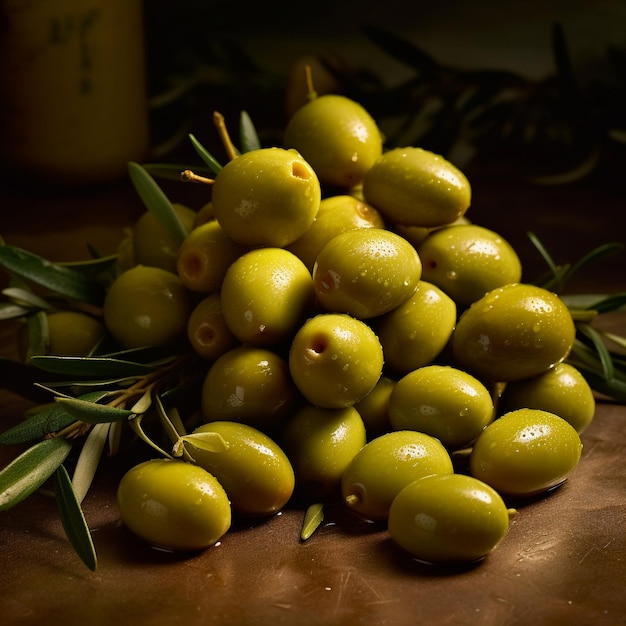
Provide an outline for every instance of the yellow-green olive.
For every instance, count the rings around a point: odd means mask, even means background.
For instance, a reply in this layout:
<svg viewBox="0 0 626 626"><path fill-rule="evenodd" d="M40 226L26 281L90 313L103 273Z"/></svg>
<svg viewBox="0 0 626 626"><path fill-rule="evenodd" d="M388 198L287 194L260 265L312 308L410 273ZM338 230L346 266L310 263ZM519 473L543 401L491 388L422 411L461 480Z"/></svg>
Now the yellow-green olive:
<svg viewBox="0 0 626 626"><path fill-rule="evenodd" d="M231 508L226 492L215 477L200 467L183 461L166 459L153 459L134 466L122 478L117 489L117 502L122 521L134 534L155 547L184 551L205 549L213 545L227 532L231 524Z"/></svg>

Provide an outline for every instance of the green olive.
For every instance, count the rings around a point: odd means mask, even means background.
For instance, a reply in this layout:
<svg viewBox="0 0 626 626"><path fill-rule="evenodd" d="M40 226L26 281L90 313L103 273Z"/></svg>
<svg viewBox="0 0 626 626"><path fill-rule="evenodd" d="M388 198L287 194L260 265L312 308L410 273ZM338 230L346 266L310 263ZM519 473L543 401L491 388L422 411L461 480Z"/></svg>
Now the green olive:
<svg viewBox="0 0 626 626"><path fill-rule="evenodd" d="M219 292L208 295L197 303L190 314L187 324L187 336L192 347L197 354L206 360L215 360L229 350L236 347L239 343L224 320L221 304L221 298Z"/></svg>
<svg viewBox="0 0 626 626"><path fill-rule="evenodd" d="M522 270L519 258L512 246L500 235L491 230L475 224L466 224L448 228L441 228L432 232L417 248L423 265L422 277L439 287L453 299L460 308L465 308L491 290L510 283L516 283L521 280Z"/></svg>
<svg viewBox="0 0 626 626"><path fill-rule="evenodd" d="M354 405L361 417L365 426L368 441L391 430L391 426L388 414L388 409L389 397L396 383L394 379L386 375L382 375L372 390L361 400Z"/></svg>
<svg viewBox="0 0 626 626"><path fill-rule="evenodd" d="M88 314L77 311L56 311L46 315L49 341L48 348L49 354L59 356L87 356L103 337L105 329L101 321Z"/></svg>
<svg viewBox="0 0 626 626"><path fill-rule="evenodd" d="M136 535L153 546L179 551L201 550L214 545L231 527L231 507L225 491L216 478L201 467L182 461L166 459L153 459L134 466L122 478L117 489L117 502L122 521Z"/></svg>
<svg viewBox="0 0 626 626"><path fill-rule="evenodd" d="M313 312L314 296L312 276L302 261L287 249L268 247L249 251L232 263L225 274L221 289L222 311L227 324L235 336L241 341L255 345L272 347L290 340L307 317Z"/></svg>
<svg viewBox="0 0 626 626"><path fill-rule="evenodd" d="M543 288L529 284L517 283L507 285L493 290L475 302L462 313L452 336L452 353L457 364L482 379L500 382L524 379L546 371L567 357L573 345L575 337L575 326L568 308L557 295Z"/></svg>
<svg viewBox="0 0 626 626"><path fill-rule="evenodd" d="M159 267L168 271L175 273L179 245L177 240L161 222L153 211L145 211L138 219L134 225L132 238L134 257L134 263L142 265ZM179 203L173 203L173 209L185 229L189 232L193 227L196 217L195 211Z"/></svg>
<svg viewBox="0 0 626 626"><path fill-rule="evenodd" d="M499 404L500 410L507 412L513 410L521 408L533 408L551 412L566 420L580 433L590 424L594 417L596 405L594 394L590 385L578 369L568 363L559 363L546 372L527 379L511 382L506 385Z"/></svg>
<svg viewBox="0 0 626 626"><path fill-rule="evenodd" d="M523 408L509 412L495 420L483 431L474 444L470 459L470 471L473 476L487 483L504 496L525 497L540 493L562 484L579 462L582 450L582 444L578 433L568 422L554 414L543 410Z"/></svg>
<svg viewBox="0 0 626 626"><path fill-rule="evenodd" d="M360 319L368 319L385 314L403 303L414 293L421 276L421 261L414 247L399 235L384 229L371 228L367 229L353 229L337 235L322 248L315 263L313 274L313 284L317 299L325 310L350 314Z"/></svg>
<svg viewBox="0 0 626 626"><path fill-rule="evenodd" d="M264 431L275 426L291 413L299 397L298 393L291 379L287 362L277 354L267 349L246 345L242 345L229 350L212 363L205 377L201 393L201 410L206 421L235 421L245 423Z"/></svg>
<svg viewBox="0 0 626 626"><path fill-rule="evenodd" d="M455 302L437 286L423 279L418 282L416 290L405 302L376 320L374 326L383 347L386 364L397 373L404 374L429 364L437 358L448 344L457 321L457 308Z"/></svg>
<svg viewBox="0 0 626 626"><path fill-rule="evenodd" d="M321 200L318 212L312 225L304 234L286 248L302 260L312 273L316 258L323 247L336 235L354 228L384 228L384 223L378 211L364 202L350 195L333 195Z"/></svg>
<svg viewBox="0 0 626 626"><path fill-rule="evenodd" d="M478 561L487 556L507 534L509 527L509 511L501 497L492 487L470 476L459 474L428 476L413 482L402 489L391 504L388 520L388 529L392 540L418 560L429 563L458 563Z"/></svg>
<svg viewBox="0 0 626 626"><path fill-rule="evenodd" d="M290 118L284 131L284 145L289 148L295 148L312 166L323 184L345 188L349 188L359 183L372 165L382 153L382 138L376 122L364 107L350 98L335 93L315 97L298 109Z"/></svg>
<svg viewBox="0 0 626 626"><path fill-rule="evenodd" d="M351 406L363 398L371 391L382 374L383 360L382 348L378 339L370 327L362 321L345 314L335 313L322 313L311 318L304 323L293 338L289 353L289 368L292 379L304 397L312 404L326 408L341 408Z"/></svg>
<svg viewBox="0 0 626 626"><path fill-rule="evenodd" d="M249 248L236 243L226 235L218 222L213 220L194 228L183 241L178 251L176 270L183 284L192 291L204 293L211 293L219 291L224 277L229 266Z"/></svg>
<svg viewBox="0 0 626 626"><path fill-rule="evenodd" d="M454 472L451 457L439 440L424 433L408 430L390 432L370 440L355 456L344 472L341 487L343 500L350 509L366 519L378 520L387 518L392 501L405 486L420 478L434 474L450 474Z"/></svg>
<svg viewBox="0 0 626 626"><path fill-rule="evenodd" d="M286 423L281 435L281 442L293 465L298 489L310 496L319 497L326 497L339 487L342 474L349 463L366 442L366 433L363 421L357 410L353 407L334 409L326 409L310 405L303 405Z"/></svg>
<svg viewBox="0 0 626 626"><path fill-rule="evenodd" d="M418 147L393 148L383 154L366 173L363 182L363 194L366 201L377 209L388 223L411 226L434 227L452 223L464 214L470 206L471 198L471 188L466 176L450 162L443 157L432 152Z"/></svg>
<svg viewBox="0 0 626 626"><path fill-rule="evenodd" d="M296 151L272 147L246 152L228 162L218 174L212 187L212 201L215 217L227 235L234 241L247 246L267 246L284 247L297 239L311 226L319 208L321 197L320 182L314 170Z"/></svg>
<svg viewBox="0 0 626 626"><path fill-rule="evenodd" d="M222 437L228 448L215 452L206 450L201 447L192 449L191 453L196 463L214 475L224 488L230 500L233 511L239 514L250 516L269 516L282 509L292 496L295 482L294 471L288 457L280 446L268 435L251 426L242 423L227 421L217 421L201 425L193 431L192 435L214 433Z"/></svg>
<svg viewBox="0 0 626 626"><path fill-rule="evenodd" d="M117 277L110 286L106 295L103 308L103 316L106 327L111 334L124 348L163 345L173 342L185 336L188 319L192 308L192 302L189 294L177 275L161 268L139 265L128 270Z"/></svg>
<svg viewBox="0 0 626 626"><path fill-rule="evenodd" d="M481 382L466 372L450 366L438 365L429 365L415 370L407 374L397 382L389 400L389 417L392 427L397 430L410 429L423 432L439 439L446 448L454 450L460 449L470 444L494 418L494 406L490 392Z"/></svg>

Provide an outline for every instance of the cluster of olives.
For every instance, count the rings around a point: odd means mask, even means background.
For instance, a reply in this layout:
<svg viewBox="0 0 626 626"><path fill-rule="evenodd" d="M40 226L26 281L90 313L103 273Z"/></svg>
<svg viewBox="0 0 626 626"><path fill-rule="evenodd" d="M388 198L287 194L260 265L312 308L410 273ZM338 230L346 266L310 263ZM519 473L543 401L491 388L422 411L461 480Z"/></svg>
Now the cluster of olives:
<svg viewBox="0 0 626 626"><path fill-rule="evenodd" d="M214 443L189 447L190 459L152 459L130 470L122 479L117 499L126 526L152 544L173 549L196 549L215 544L231 525L231 515L259 517L275 514L297 494L314 503L338 495L355 515L385 523L393 540L416 558L428 562L477 560L488 554L507 533L511 511L504 501L544 492L562 483L580 460L580 433L594 416L594 398L584 378L566 362L576 331L568 309L554 293L521 281L521 261L505 238L466 219L472 193L465 175L446 159L416 146L386 150L376 123L360 105L341 95L314 96L293 114L286 127L283 146L257 149L234 156L214 178L209 202L198 212L175 206L189 234L179 246L149 213L139 220L127 245L124 270L108 289L103 320L109 333L125 348L168 344L183 337L206 367L199 404L202 424L191 434Z"/></svg>

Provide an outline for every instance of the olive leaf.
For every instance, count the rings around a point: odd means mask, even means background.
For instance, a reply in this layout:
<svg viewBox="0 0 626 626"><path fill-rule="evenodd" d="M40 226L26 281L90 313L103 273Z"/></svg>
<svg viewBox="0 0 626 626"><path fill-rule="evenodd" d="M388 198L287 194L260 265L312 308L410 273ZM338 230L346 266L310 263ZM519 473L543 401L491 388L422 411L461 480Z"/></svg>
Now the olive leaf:
<svg viewBox="0 0 626 626"><path fill-rule="evenodd" d="M188 444L197 449L205 452L218 453L224 452L229 449L229 444L219 433L211 432L198 432L179 437L175 443L173 449L173 456L178 457L183 456L185 449L185 444Z"/></svg>
<svg viewBox="0 0 626 626"><path fill-rule="evenodd" d="M78 261L60 262L59 265L80 273L88 277L95 277L115 268L118 261L118 255L108 255L106 256L98 256L95 258L83 261ZM97 254L93 249L91 254Z"/></svg>
<svg viewBox="0 0 626 626"><path fill-rule="evenodd" d="M59 397L55 401L62 406L69 414L73 415L76 419L89 424L93 424L108 423L127 420L132 415L132 411L110 406L96 402L77 398Z"/></svg>
<svg viewBox="0 0 626 626"><path fill-rule="evenodd" d="M144 414L134 414L129 418L128 423L131 429L143 442L147 444L155 450L161 455L167 458L174 458L170 454L157 445L146 433L143 428L142 423Z"/></svg>
<svg viewBox="0 0 626 626"><path fill-rule="evenodd" d="M209 169L213 175L217 175L223 167L193 134L189 134L190 141L194 149Z"/></svg>
<svg viewBox="0 0 626 626"><path fill-rule="evenodd" d="M80 357L45 355L41 355L30 358L31 364L47 372L58 374L81 377L128 377L146 374L157 369L155 365L139 363L132 361L107 357Z"/></svg>
<svg viewBox="0 0 626 626"><path fill-rule="evenodd" d="M68 473L62 463L57 469L54 476L54 490L58 509L65 532L72 546L85 565L92 571L97 570L97 558L94 543L79 502L75 494Z"/></svg>
<svg viewBox="0 0 626 626"><path fill-rule="evenodd" d="M40 256L15 246L3 245L0 248L0 265L10 272L25 279L66 297L91 304L101 305L104 297L104 287L96 281L91 280L79 272L59 264L50 262Z"/></svg>
<svg viewBox="0 0 626 626"><path fill-rule="evenodd" d="M13 300L13 302L24 307L47 310L51 308L50 304L44 299L40 297L31 291L30 290L16 287L10 287L2 290L2 294Z"/></svg>
<svg viewBox="0 0 626 626"><path fill-rule="evenodd" d="M13 302L4 302L0 304L0 320L6 320L20 318L30 313L32 309L28 307L17 304Z"/></svg>
<svg viewBox="0 0 626 626"><path fill-rule="evenodd" d="M250 116L245 110L240 113L240 122L239 126L240 142L242 147L242 151L245 152L256 150L261 148L261 146L256 129Z"/></svg>
<svg viewBox="0 0 626 626"><path fill-rule="evenodd" d="M49 435L64 429L76 421L74 416L55 403L46 405L40 410L25 420L12 427L0 434L0 445L14 445L28 443L44 438Z"/></svg>
<svg viewBox="0 0 626 626"><path fill-rule="evenodd" d="M308 540L320 526L324 519L324 503L314 503L308 507L305 513L302 527L300 537L302 541Z"/></svg>
<svg viewBox="0 0 626 626"><path fill-rule="evenodd" d="M109 435L109 431L111 427L111 423L99 423L94 426L86 438L81 449L72 478L72 487L77 501L81 503L86 495L91 485L106 443Z"/></svg>
<svg viewBox="0 0 626 626"><path fill-rule="evenodd" d="M0 473L0 510L7 510L22 501L37 490L56 470L69 454L73 444L62 438L45 439L26 450L5 467Z"/></svg>
<svg viewBox="0 0 626 626"><path fill-rule="evenodd" d="M48 351L49 341L49 333L48 320L45 311L39 311L28 316L26 320L27 334L27 342L24 359L26 363L32 363L33 358L44 354Z"/></svg>
<svg viewBox="0 0 626 626"><path fill-rule="evenodd" d="M179 245L186 237L188 232L174 209L172 204L166 195L146 169L136 162L129 162L128 169L131 180L136 190L147 210L151 211L155 215L159 221L175 239Z"/></svg>

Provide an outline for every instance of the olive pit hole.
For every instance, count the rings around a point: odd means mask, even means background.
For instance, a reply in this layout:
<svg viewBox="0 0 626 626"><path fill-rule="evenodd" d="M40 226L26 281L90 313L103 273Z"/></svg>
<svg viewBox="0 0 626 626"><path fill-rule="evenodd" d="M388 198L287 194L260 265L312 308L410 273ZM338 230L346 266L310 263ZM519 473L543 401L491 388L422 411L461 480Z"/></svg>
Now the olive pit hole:
<svg viewBox="0 0 626 626"><path fill-rule="evenodd" d="M308 168L302 163L298 161L292 161L292 175L295 177L300 178L304 180L310 180L310 172Z"/></svg>

